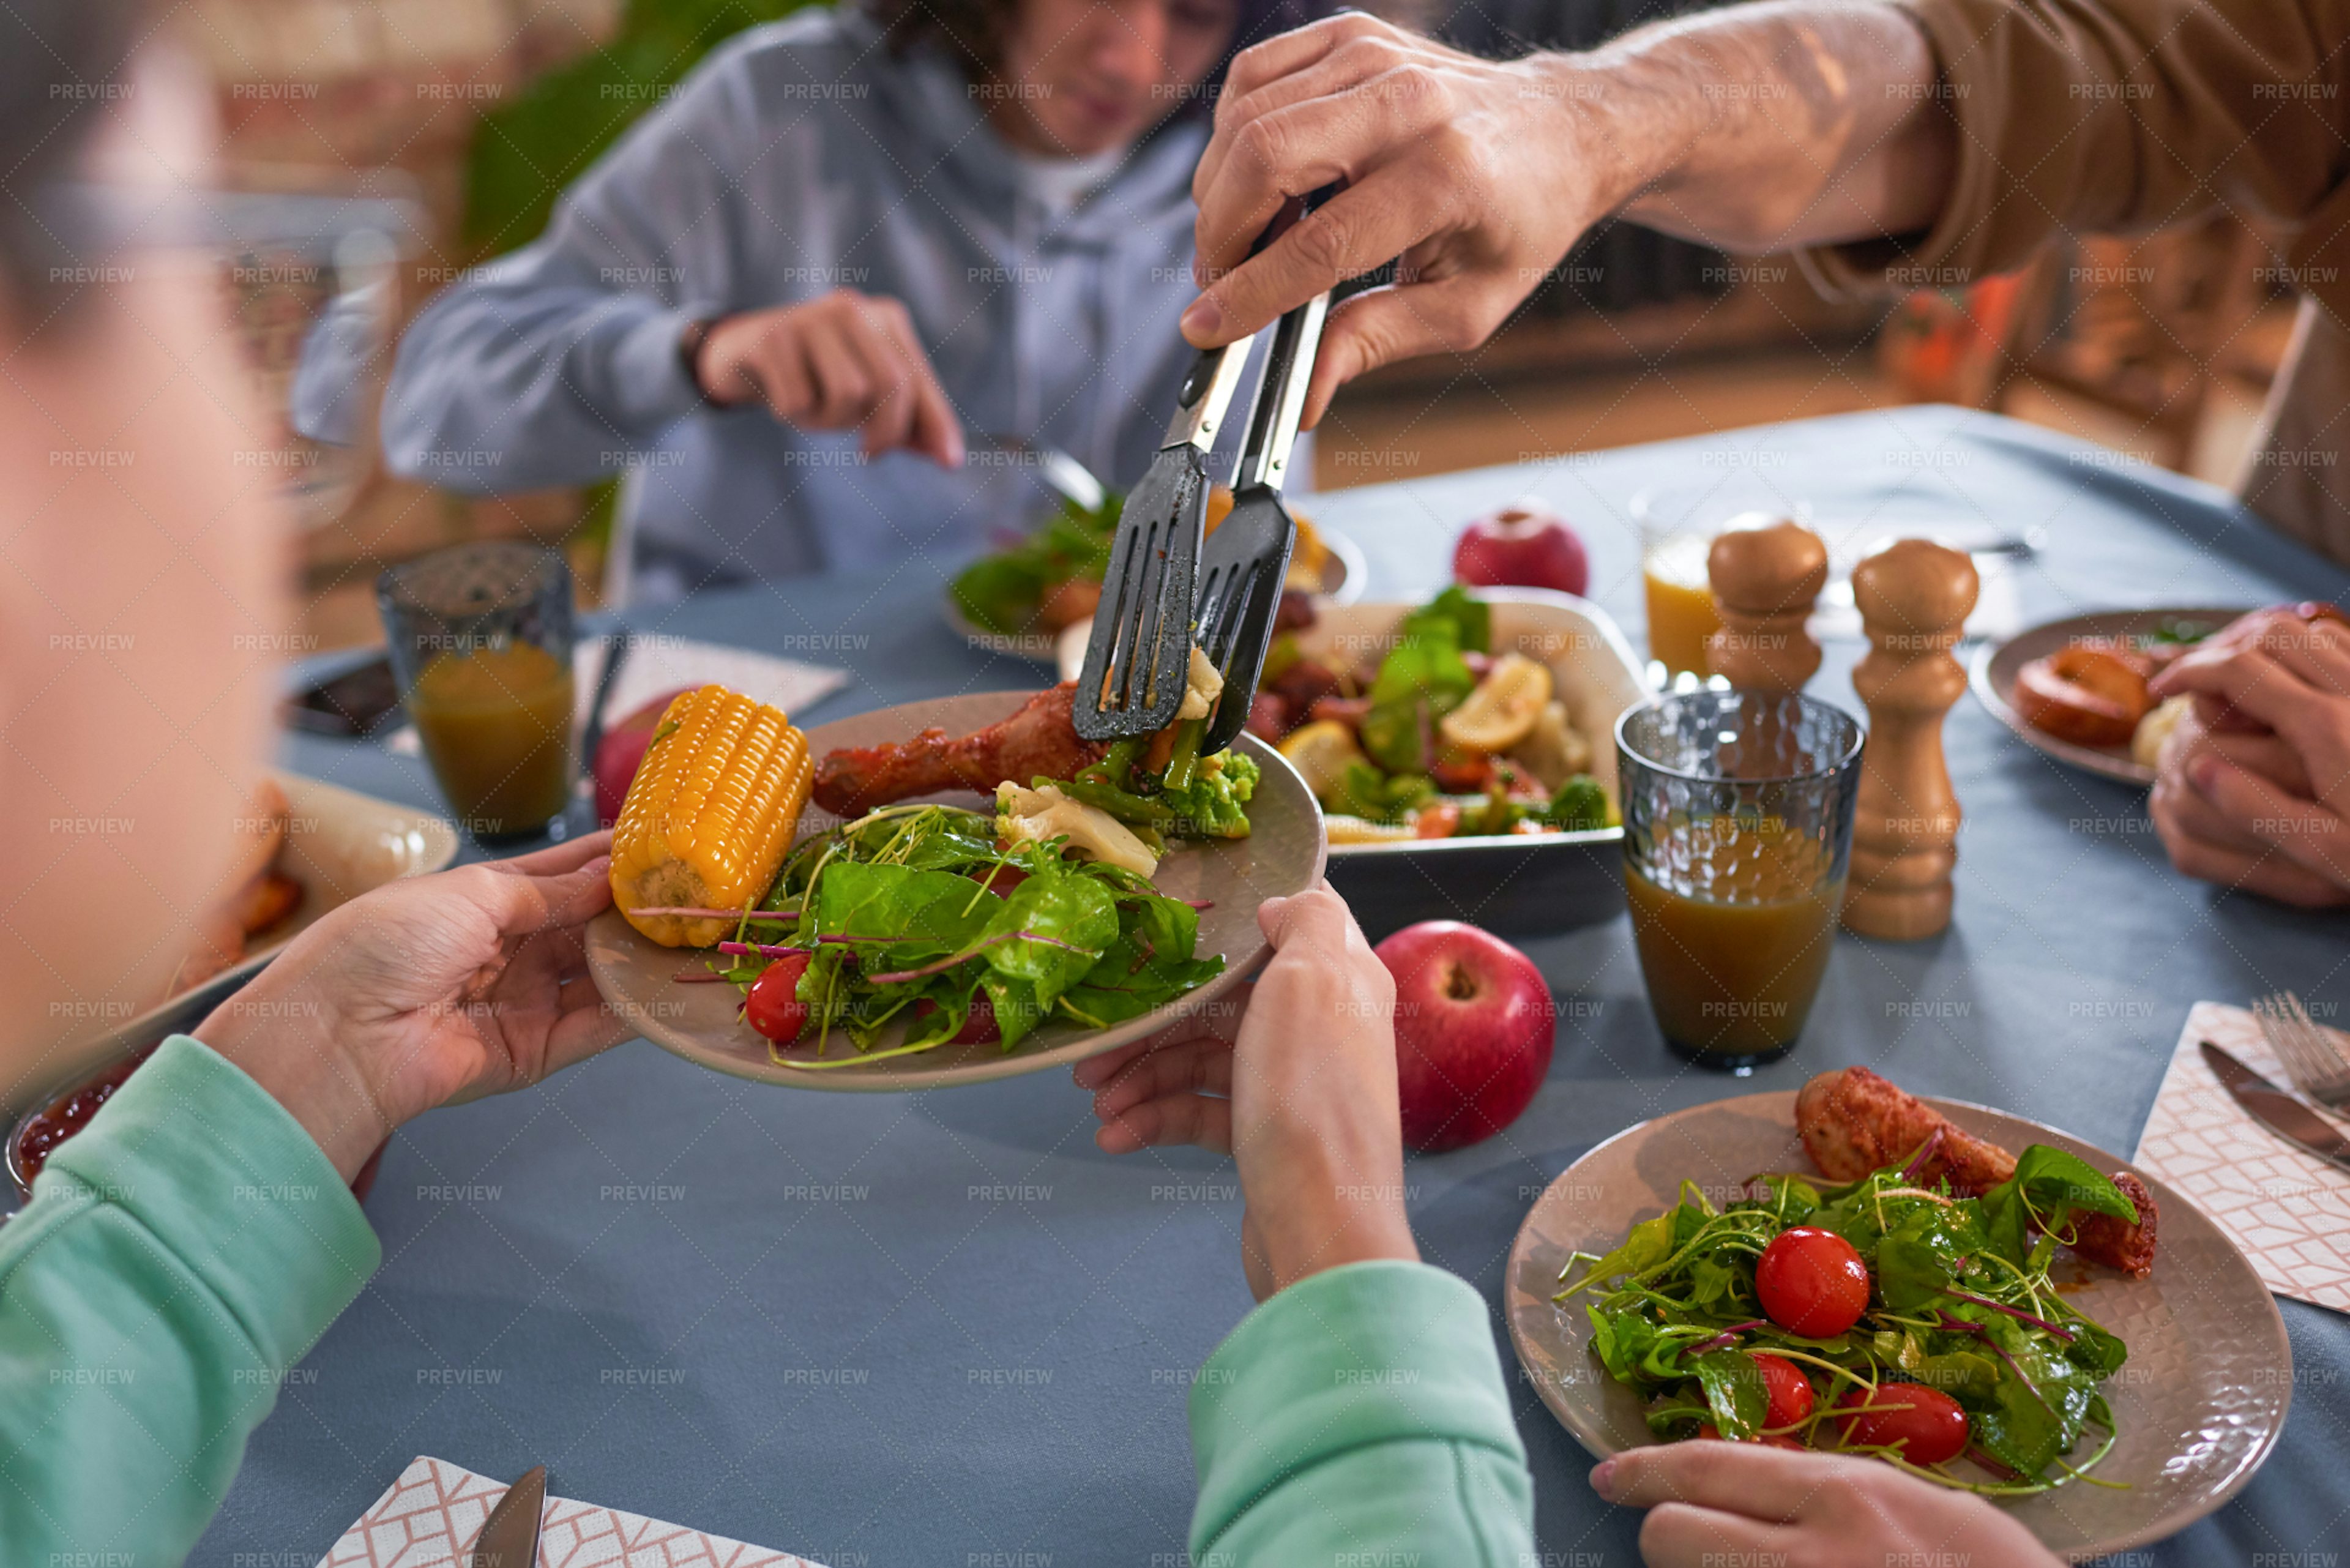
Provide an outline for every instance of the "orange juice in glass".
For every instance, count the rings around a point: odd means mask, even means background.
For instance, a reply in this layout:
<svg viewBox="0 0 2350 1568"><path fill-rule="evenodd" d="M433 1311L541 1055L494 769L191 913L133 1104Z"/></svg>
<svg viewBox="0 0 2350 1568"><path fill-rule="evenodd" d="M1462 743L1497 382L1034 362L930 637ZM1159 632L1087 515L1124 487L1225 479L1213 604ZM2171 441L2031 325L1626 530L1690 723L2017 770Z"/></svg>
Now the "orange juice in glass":
<svg viewBox="0 0 2350 1568"><path fill-rule="evenodd" d="M1654 1015L1669 1046L1698 1062L1745 1073L1792 1050L1806 1021L1833 950L1846 876L1864 738L1859 724L1843 711L1812 698L1720 690L1669 693L1625 712L1617 725L1618 779L1624 821L1625 879L1635 943Z"/></svg>
<svg viewBox="0 0 2350 1568"><path fill-rule="evenodd" d="M1708 675L1705 639L1720 627L1710 584L1709 556L1713 539L1731 529L1763 526L1792 515L1803 522L1809 508L1777 496L1766 486L1741 471L1713 481L1653 487L1633 497L1630 508L1640 533L1648 649L1651 660L1662 665L1667 687L1680 674L1693 674L1700 683Z"/></svg>
<svg viewBox="0 0 2350 1568"><path fill-rule="evenodd" d="M515 544L464 545L388 570L379 581L379 600L405 707L453 815L475 839L490 842L561 834L572 796L575 770L572 587L567 566L554 551Z"/></svg>

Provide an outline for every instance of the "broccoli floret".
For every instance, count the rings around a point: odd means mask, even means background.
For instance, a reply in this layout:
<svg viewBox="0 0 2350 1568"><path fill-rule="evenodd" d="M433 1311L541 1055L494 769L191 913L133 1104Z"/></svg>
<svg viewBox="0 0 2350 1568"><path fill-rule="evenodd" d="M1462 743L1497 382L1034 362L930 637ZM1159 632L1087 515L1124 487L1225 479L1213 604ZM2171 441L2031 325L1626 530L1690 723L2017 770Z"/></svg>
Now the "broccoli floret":
<svg viewBox="0 0 2350 1568"><path fill-rule="evenodd" d="M1607 826L1608 803L1604 790L1590 774L1577 774L1565 781L1552 796L1542 819L1551 826L1568 832L1594 831Z"/></svg>
<svg viewBox="0 0 2350 1568"><path fill-rule="evenodd" d="M1245 809L1262 774L1255 761L1233 750L1201 758L1188 785L1164 790L1153 799L1174 811L1173 820L1157 825L1169 836L1183 837L1242 838L1252 831Z"/></svg>

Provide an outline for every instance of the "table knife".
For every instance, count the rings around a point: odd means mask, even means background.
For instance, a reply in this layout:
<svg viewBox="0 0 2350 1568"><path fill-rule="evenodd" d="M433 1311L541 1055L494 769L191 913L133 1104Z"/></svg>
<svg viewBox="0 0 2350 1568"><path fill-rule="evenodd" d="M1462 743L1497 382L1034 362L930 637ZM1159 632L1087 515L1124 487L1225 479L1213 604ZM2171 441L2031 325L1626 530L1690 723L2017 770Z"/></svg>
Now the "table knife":
<svg viewBox="0 0 2350 1568"><path fill-rule="evenodd" d="M535 1568L546 1494L546 1470L543 1465L535 1467L517 1480L493 1508L467 1559L466 1568Z"/></svg>
<svg viewBox="0 0 2350 1568"><path fill-rule="evenodd" d="M2224 1049L2207 1040L2199 1044L2205 1062L2238 1105L2265 1128L2293 1146L2344 1170L2350 1171L2350 1138L2293 1095L2258 1074Z"/></svg>

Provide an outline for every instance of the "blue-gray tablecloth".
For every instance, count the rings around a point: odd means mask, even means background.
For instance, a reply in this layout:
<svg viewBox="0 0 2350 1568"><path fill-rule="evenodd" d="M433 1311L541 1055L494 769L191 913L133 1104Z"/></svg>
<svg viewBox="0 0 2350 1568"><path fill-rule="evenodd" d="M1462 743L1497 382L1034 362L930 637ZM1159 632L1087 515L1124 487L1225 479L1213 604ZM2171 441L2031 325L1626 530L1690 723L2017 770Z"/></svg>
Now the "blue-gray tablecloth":
<svg viewBox="0 0 2350 1568"><path fill-rule="evenodd" d="M1095 1151L1087 1101L1059 1073L921 1096L845 1096L762 1088L703 1072L637 1041L531 1092L432 1115L398 1136L368 1205L386 1261L366 1294L290 1376L196 1563L307 1568L416 1453L432 1453L503 1479L546 1461L557 1491L804 1553L837 1567L1179 1564L1194 1488L1183 1413L1188 1374L1250 1307L1238 1260L1238 1188L1226 1162L1186 1150L1113 1160ZM2334 1005L2350 997L2350 918L2299 914L2174 877L2131 790L2062 769L2019 743L1968 698L1950 715L1947 745L1965 816L1953 928L1907 947L1842 938L1796 1055L1739 1084L1669 1056L1648 1012L1625 921L1525 943L1566 1006L1549 1083L1520 1122L1484 1146L1409 1165L1409 1210L1425 1254L1497 1299L1505 1254L1531 1198L1586 1148L1635 1121L1727 1093L1794 1086L1823 1066L1863 1062L1912 1088L2013 1108L2125 1153L2134 1145L2189 1003L2289 988ZM1638 641L1643 620L1631 497L1647 485L1721 483L1807 502L1824 524L2046 531L2018 578L2026 622L2093 608L2342 597L2345 573L2274 535L2212 489L1998 418L1940 407L1892 410L1331 493L1305 508L1361 542L1375 597L1410 597L1443 581L1457 526L1473 513L1531 493L1576 522L1594 556L1593 593ZM631 626L852 665L854 684L802 717L813 722L918 697L1037 683L1036 666L974 654L940 624L941 571L916 564L879 575L782 583L629 617ZM2350 1323L2285 1302L2298 1371L2289 1427L2275 1457L2234 1505L2133 1563L2314 1563L2350 1537ZM1543 1563L1629 1568L1639 1516L1601 1504L1584 1481L1588 1460L1523 1384L1514 1394L1537 1484ZM296 738L285 759L296 771L417 804L435 799L422 763L369 747ZM1846 677L1858 646L1834 644L1814 691L1857 708Z"/></svg>

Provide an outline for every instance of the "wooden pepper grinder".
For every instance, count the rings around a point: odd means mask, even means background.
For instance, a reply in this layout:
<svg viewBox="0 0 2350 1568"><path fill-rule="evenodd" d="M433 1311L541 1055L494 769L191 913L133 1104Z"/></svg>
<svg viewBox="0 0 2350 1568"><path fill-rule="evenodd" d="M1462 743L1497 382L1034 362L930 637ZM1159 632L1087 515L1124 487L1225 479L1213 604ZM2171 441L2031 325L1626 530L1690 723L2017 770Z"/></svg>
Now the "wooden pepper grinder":
<svg viewBox="0 0 2350 1568"><path fill-rule="evenodd" d="M1960 809L1951 787L1940 734L1946 712L1965 691L1966 676L1950 652L1977 598L1980 578L1967 554L1922 540L1905 538L1864 559L1852 573L1855 597L1871 649L1854 670L1853 683L1867 707L1870 722L1858 793L1843 924L1863 936L1906 941L1933 935L1948 926L1952 904L1951 875Z"/></svg>
<svg viewBox="0 0 2350 1568"><path fill-rule="evenodd" d="M1799 691L1820 667L1823 653L1804 626L1827 576L1827 550L1815 533L1790 520L1781 519L1754 526L1736 521L1713 540L1708 556L1709 577L1720 628L1707 637L1706 650L1709 670L1740 690L1789 693Z"/></svg>

